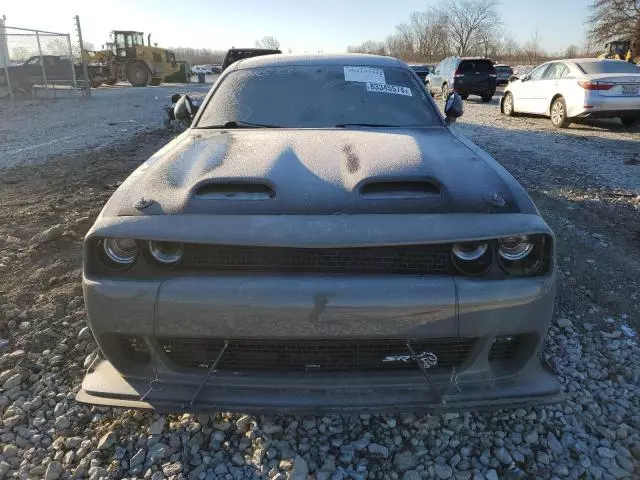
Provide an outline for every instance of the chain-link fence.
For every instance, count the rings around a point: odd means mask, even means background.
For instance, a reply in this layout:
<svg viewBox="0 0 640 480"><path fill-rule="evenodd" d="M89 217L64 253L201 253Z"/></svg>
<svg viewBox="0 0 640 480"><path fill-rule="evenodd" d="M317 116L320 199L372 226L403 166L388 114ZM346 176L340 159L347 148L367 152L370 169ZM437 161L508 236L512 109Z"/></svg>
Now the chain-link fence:
<svg viewBox="0 0 640 480"><path fill-rule="evenodd" d="M69 34L51 32L6 26L0 23L0 96L9 95L13 97L34 96L56 96L64 92L75 92L83 84L78 80L82 78L82 67L76 63L73 52L71 38Z"/></svg>

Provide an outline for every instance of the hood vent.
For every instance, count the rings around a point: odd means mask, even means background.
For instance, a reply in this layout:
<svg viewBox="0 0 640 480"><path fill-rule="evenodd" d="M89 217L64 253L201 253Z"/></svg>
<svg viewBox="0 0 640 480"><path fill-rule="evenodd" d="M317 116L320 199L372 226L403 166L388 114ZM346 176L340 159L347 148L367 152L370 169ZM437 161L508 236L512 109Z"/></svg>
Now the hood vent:
<svg viewBox="0 0 640 480"><path fill-rule="evenodd" d="M379 181L367 183L360 187L360 195L368 199L380 199L403 198L410 199L432 197L438 197L441 193L440 187L432 181L415 180L413 181Z"/></svg>
<svg viewBox="0 0 640 480"><path fill-rule="evenodd" d="M197 188L194 198L208 200L267 200L275 197L275 191L268 185L260 183L207 183Z"/></svg>

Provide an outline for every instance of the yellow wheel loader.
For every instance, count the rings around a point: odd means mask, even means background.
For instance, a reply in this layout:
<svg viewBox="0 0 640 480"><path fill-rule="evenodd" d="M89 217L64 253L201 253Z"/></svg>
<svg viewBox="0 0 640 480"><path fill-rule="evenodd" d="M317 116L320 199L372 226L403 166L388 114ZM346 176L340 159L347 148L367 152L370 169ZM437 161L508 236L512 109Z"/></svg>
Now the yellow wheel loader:
<svg viewBox="0 0 640 480"><path fill-rule="evenodd" d="M605 52L598 57L600 58L617 59L622 60L636 64L640 62L640 38L630 39L616 40L605 44ZM640 34L636 37L640 36Z"/></svg>
<svg viewBox="0 0 640 480"><path fill-rule="evenodd" d="M158 85L167 77L175 78L176 74L181 71L181 66L176 61L174 52L155 46L151 46L150 33L147 37L147 45L144 41L144 36L143 32L127 31L112 31L111 36L111 42L107 43L107 48L100 51L88 53L87 61L94 67L101 67L100 69L92 68L96 72L92 79L92 83L101 82L112 85L120 79L126 80L134 86Z"/></svg>

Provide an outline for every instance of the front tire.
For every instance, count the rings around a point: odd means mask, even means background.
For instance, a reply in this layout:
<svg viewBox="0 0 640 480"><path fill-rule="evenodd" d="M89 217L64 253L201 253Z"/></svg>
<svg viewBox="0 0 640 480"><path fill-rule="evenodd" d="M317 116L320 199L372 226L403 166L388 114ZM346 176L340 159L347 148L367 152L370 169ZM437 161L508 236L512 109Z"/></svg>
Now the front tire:
<svg viewBox="0 0 640 480"><path fill-rule="evenodd" d="M485 103L487 103L491 101L493 97L493 95L492 93L489 93L481 95L481 100Z"/></svg>
<svg viewBox="0 0 640 480"><path fill-rule="evenodd" d="M620 119L622 123L625 127L631 127L638 123L639 122L639 118L634 116L621 116Z"/></svg>
<svg viewBox="0 0 640 480"><path fill-rule="evenodd" d="M503 102L503 106L502 110L503 114L510 117L515 115L513 96L510 92L507 92L504 97Z"/></svg>
<svg viewBox="0 0 640 480"><path fill-rule="evenodd" d="M566 102L563 97L559 97L552 103L551 108L550 116L552 124L557 128L566 128L571 123L567 116Z"/></svg>
<svg viewBox="0 0 640 480"><path fill-rule="evenodd" d="M127 67L127 79L132 86L138 87L142 87L148 85L151 79L151 75L149 70L145 64L141 62L134 62Z"/></svg>

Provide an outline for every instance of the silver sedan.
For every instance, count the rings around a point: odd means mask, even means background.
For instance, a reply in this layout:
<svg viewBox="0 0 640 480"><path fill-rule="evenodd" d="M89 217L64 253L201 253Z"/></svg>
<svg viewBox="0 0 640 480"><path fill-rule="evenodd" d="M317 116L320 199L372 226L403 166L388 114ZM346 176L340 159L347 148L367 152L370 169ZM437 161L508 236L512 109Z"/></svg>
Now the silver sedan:
<svg viewBox="0 0 640 480"><path fill-rule="evenodd" d="M590 59L571 59L548 62L541 65L529 73L509 83L506 88L500 104L502 113L510 116L519 113L528 113L549 116L553 125L559 128L567 127L575 118L619 118L625 126L631 126L640 120L640 68L630 63L619 60Z"/></svg>

